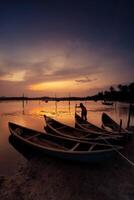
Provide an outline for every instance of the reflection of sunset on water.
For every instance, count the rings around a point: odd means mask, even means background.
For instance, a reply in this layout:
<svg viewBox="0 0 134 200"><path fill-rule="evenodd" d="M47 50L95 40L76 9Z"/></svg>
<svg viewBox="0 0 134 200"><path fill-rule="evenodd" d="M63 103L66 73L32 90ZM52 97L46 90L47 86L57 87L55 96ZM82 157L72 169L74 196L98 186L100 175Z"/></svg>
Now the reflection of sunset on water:
<svg viewBox="0 0 134 200"><path fill-rule="evenodd" d="M71 126L74 127L75 123L75 106L77 103L77 107L80 103L80 101L61 101L57 102L53 101L48 101L47 103L44 101L27 101L29 102L23 101L25 102L19 101L11 101L7 102L1 102L0 105L1 106L0 113L1 116L0 125L1 132L0 137L0 146L2 147L4 154L8 154L12 157L16 157L16 160L19 159L18 155L15 151L11 150L11 146L9 146L8 139L9 135L10 135L8 127L8 122L13 122L29 128L37 130L42 132L45 133L44 127L45 125L44 114L49 116L63 123ZM128 105L124 103L116 103L116 105L108 107L101 104L103 103L100 102L88 101L84 101L83 103L86 107L88 111L87 113L88 113L87 119L92 123L98 126L101 126L101 116L103 112L105 112L109 114L112 118L118 122L119 122L121 118L123 121L123 126L126 127L127 120L128 116ZM4 156L3 158L3 162L8 162ZM77 111L80 115L80 110L81 109L77 108ZM131 124L134 120L134 117L132 117L131 122ZM12 159L8 159L10 163L10 161Z"/></svg>

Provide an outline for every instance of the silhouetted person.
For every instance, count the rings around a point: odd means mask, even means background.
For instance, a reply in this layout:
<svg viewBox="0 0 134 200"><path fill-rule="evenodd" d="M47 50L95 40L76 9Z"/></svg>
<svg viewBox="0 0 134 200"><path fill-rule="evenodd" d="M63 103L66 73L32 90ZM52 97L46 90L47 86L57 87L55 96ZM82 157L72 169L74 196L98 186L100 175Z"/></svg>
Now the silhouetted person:
<svg viewBox="0 0 134 200"><path fill-rule="evenodd" d="M81 115L82 119L87 120L87 110L85 106L84 106L81 102L79 107L81 108Z"/></svg>

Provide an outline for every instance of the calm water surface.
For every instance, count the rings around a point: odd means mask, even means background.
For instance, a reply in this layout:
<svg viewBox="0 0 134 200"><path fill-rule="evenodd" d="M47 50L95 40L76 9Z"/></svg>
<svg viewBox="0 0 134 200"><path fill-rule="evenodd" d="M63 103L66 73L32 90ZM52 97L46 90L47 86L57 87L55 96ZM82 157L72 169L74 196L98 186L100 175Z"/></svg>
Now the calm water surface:
<svg viewBox="0 0 134 200"><path fill-rule="evenodd" d="M0 175L10 175L14 173L18 165L26 161L26 158L21 154L10 144L9 139L10 133L8 127L8 122L14 122L24 126L44 132L44 119L43 115L45 114L50 116L60 121L69 125L74 126L74 120L75 104L79 105L80 102L71 101L69 105L69 101L62 102L62 101L55 103L54 101L46 103L42 101L30 101L26 102L18 101L10 101L6 102L0 102ZM112 106L106 106L101 104L101 102L85 101L87 102L83 102L87 108L88 112L88 120L97 125L101 127L101 116L103 112L109 113L111 117L119 123L121 118L123 121L123 127L126 127L128 118L128 104L122 103L116 103ZM134 115L131 119L131 124L134 124Z"/></svg>

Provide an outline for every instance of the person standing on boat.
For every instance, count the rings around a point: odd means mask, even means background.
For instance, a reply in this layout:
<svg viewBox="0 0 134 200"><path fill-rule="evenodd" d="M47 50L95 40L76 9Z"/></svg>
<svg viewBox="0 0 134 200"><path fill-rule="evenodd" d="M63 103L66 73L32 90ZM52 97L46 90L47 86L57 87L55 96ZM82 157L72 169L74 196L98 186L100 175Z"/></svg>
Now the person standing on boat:
<svg viewBox="0 0 134 200"><path fill-rule="evenodd" d="M79 104L81 105L77 106L81 108L81 115L82 119L87 120L87 110L85 106L84 107L83 103L81 103Z"/></svg>

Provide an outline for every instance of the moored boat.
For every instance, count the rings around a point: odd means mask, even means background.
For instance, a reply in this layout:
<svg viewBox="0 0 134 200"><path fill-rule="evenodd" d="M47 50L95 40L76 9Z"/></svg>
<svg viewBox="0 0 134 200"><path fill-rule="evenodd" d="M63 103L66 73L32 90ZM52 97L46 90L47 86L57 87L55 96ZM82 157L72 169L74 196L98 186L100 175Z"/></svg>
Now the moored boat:
<svg viewBox="0 0 134 200"><path fill-rule="evenodd" d="M9 122L9 129L11 133L15 138L16 139L23 144L31 148L44 153L50 156L54 156L59 158L73 161L88 162L96 162L100 161L105 160L108 158L110 158L119 150L123 148L124 147L119 146L115 146L90 142L86 142L68 139L63 137L51 135L52 134L47 134L40 132Z"/></svg>
<svg viewBox="0 0 134 200"><path fill-rule="evenodd" d="M104 113L102 115L102 124L104 128L106 127L107 128L108 127L109 128L116 133L118 133L122 135L126 135L129 136L133 135L133 132L130 130L125 129L121 127L118 123L113 120L108 114Z"/></svg>
<svg viewBox="0 0 134 200"><path fill-rule="evenodd" d="M105 101L101 103L104 105L111 106L113 105L113 102L107 102Z"/></svg>
<svg viewBox="0 0 134 200"><path fill-rule="evenodd" d="M45 121L46 123L45 130L50 133L50 132L55 135L65 136L63 137L78 139L86 141L90 141L106 143L115 144L123 144L125 142L126 138L124 136L116 135L112 135L104 134L104 135L96 133L92 131L87 131L81 130L77 128L72 127L64 124L48 116L44 115Z"/></svg>
<svg viewBox="0 0 134 200"><path fill-rule="evenodd" d="M75 127L76 127L83 130L88 132L92 132L96 134L107 135L114 135L115 133L116 132L112 132L111 130L111 132L97 126L88 121L83 119L76 113L75 114Z"/></svg>

